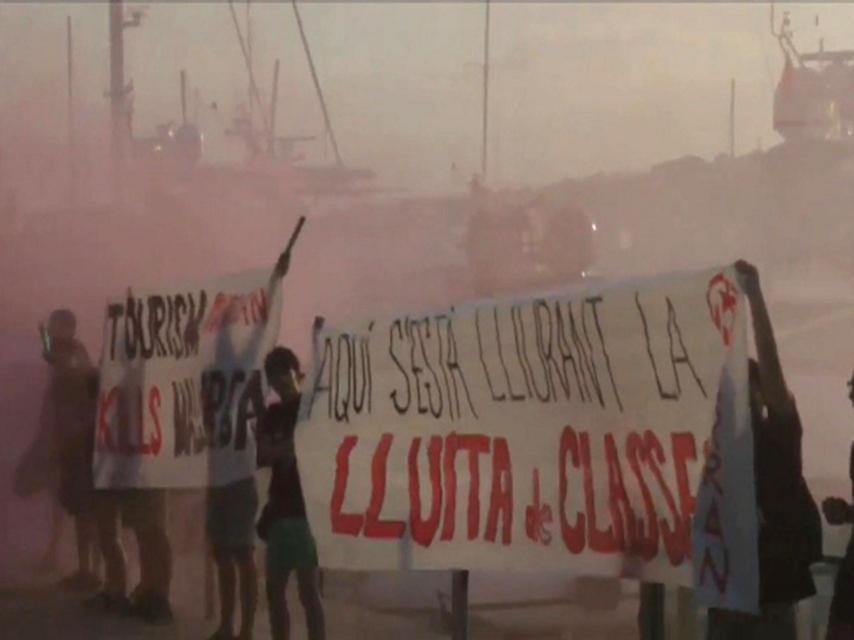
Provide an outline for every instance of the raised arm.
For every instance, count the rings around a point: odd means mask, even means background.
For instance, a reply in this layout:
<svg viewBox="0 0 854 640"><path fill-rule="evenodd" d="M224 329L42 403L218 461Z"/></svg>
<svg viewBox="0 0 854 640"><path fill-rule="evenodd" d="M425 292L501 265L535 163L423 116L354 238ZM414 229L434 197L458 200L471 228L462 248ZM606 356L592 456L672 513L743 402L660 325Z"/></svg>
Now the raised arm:
<svg viewBox="0 0 854 640"><path fill-rule="evenodd" d="M758 271L755 266L743 260L739 260L735 265L736 270L739 275L742 287L749 301L753 322L754 334L759 366L761 391L768 408L778 414L788 414L794 407L794 401L785 381L771 322L760 285Z"/></svg>

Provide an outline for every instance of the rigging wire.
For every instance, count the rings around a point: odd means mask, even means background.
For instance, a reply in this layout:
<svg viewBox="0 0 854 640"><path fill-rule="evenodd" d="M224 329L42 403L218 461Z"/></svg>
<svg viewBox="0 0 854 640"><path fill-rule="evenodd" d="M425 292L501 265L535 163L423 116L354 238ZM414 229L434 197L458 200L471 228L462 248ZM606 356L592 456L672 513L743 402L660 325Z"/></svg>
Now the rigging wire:
<svg viewBox="0 0 854 640"><path fill-rule="evenodd" d="M323 94L313 60L301 17L296 0L292 0L292 5L304 49L308 63L310 72L321 108L327 134L333 150L337 165L341 166L343 164L332 126L326 103Z"/></svg>
<svg viewBox="0 0 854 640"><path fill-rule="evenodd" d="M228 4L233 22L249 77L251 94L255 101L262 118L262 124L266 135L269 131L269 123L267 122L266 111L262 103L255 79L248 53L246 43L239 25L235 9L234 10L233 0L228 0Z"/></svg>

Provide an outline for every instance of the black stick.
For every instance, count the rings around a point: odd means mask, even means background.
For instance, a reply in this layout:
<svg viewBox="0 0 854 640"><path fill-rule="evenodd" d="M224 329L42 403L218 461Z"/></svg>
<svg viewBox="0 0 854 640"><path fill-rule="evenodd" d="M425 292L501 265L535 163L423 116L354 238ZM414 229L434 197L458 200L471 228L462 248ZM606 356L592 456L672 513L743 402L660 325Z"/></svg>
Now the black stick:
<svg viewBox="0 0 854 640"><path fill-rule="evenodd" d="M305 216L300 216L296 226L293 232L283 253L290 253L303 227L306 220Z"/></svg>

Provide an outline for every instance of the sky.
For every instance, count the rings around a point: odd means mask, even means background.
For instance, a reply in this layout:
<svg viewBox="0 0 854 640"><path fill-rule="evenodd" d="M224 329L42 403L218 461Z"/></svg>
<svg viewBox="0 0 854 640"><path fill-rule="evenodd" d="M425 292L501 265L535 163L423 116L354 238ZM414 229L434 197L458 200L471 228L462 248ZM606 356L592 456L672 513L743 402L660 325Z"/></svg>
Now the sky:
<svg viewBox="0 0 854 640"><path fill-rule="evenodd" d="M626 3L616 4L492 2L490 26L489 181L498 186L540 184L601 171L635 170L688 153L710 158L728 149L729 79L737 81L736 146L740 154L780 142L770 125L773 93L783 58L769 29L769 4ZM299 5L344 162L376 169L385 185L421 190L459 189L480 166L484 3L330 3L308 2ZM178 71L186 68L192 88L199 88L198 121L206 136L206 156L215 163L240 160L241 146L222 134L240 102L246 102L248 81L227 3L155 3L127 6L145 12L141 27L126 31L126 75L134 83L134 128L137 135L151 135L156 124L180 118ZM0 140L23 131L54 132L60 141L65 134L65 17L71 15L74 30L75 100L79 122L93 137L107 136L108 38L107 3L7 3L0 6ZM255 71L266 101L275 58L282 60L278 132L322 136L322 120L290 2L254 2L250 7ZM778 4L777 14L790 10L796 42L802 50L816 49L822 37L826 48L854 48L854 5ZM330 148L319 142L304 148L311 161L331 160ZM246 4L234 3L245 32Z"/></svg>

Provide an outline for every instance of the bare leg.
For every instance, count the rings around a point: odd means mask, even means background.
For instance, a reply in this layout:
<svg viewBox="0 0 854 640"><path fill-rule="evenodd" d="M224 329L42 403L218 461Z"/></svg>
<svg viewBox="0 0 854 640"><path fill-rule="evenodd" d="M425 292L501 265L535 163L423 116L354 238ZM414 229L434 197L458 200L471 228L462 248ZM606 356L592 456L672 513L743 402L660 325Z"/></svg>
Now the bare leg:
<svg viewBox="0 0 854 640"><path fill-rule="evenodd" d="M170 591L172 562L170 545L164 530L158 526L135 531L138 540L140 560L140 592L145 593L154 593L168 600Z"/></svg>
<svg viewBox="0 0 854 640"><path fill-rule="evenodd" d="M224 554L217 554L217 558L216 562L219 587L220 607L220 621L219 630L229 636L233 636L236 587L236 573L233 558Z"/></svg>
<svg viewBox="0 0 854 640"><path fill-rule="evenodd" d="M238 556L238 566L240 574L241 627L239 636L240 640L250 640L253 634L255 614L257 607L258 594L257 579L257 570L255 562L253 549L247 549Z"/></svg>
<svg viewBox="0 0 854 640"><path fill-rule="evenodd" d="M204 616L206 620L210 620L214 618L216 605L214 593L216 589L216 582L215 577L216 564L209 545L205 543L203 559L204 587L205 594L204 603Z"/></svg>
<svg viewBox="0 0 854 640"><path fill-rule="evenodd" d="M290 620L285 597L287 581L288 577L287 574L280 576L273 576L268 573L266 587L272 640L290 640Z"/></svg>
<svg viewBox="0 0 854 640"><path fill-rule="evenodd" d="M172 574L172 552L170 543L164 528L158 528L151 532L152 538L151 543L153 548L154 562L153 566L155 574L153 578L155 592L168 600L170 595Z"/></svg>
<svg viewBox="0 0 854 640"><path fill-rule="evenodd" d="M119 512L117 506L109 505L100 509L97 515L97 530L100 547L104 557L105 571L105 584L104 591L111 596L125 596L127 589L127 574L125 557L119 534Z"/></svg>
<svg viewBox="0 0 854 640"><path fill-rule="evenodd" d="M139 571L139 583L134 592L134 597L146 594L151 593L153 589L153 581L151 565L152 564L151 555L152 557L151 545L148 531L136 528L133 531L137 544Z"/></svg>
<svg viewBox="0 0 854 640"><path fill-rule="evenodd" d="M305 611L308 635L309 640L325 640L325 619L318 584L318 571L315 567L311 569L297 569L297 574L299 597Z"/></svg>
<svg viewBox="0 0 854 640"><path fill-rule="evenodd" d="M64 511L54 495L50 495L49 499L51 504L51 531L47 549L43 558L40 564L43 570L51 570L56 569L58 563L59 547L61 539L64 521Z"/></svg>
<svg viewBox="0 0 854 640"><path fill-rule="evenodd" d="M93 573L93 557L95 537L91 519L88 515L76 515L74 519L75 532L78 561L78 571L81 575Z"/></svg>
<svg viewBox="0 0 854 640"><path fill-rule="evenodd" d="M93 530L91 547L92 559L91 565L93 574L100 579L102 573L103 563L103 552L98 541L97 533L93 524Z"/></svg>

